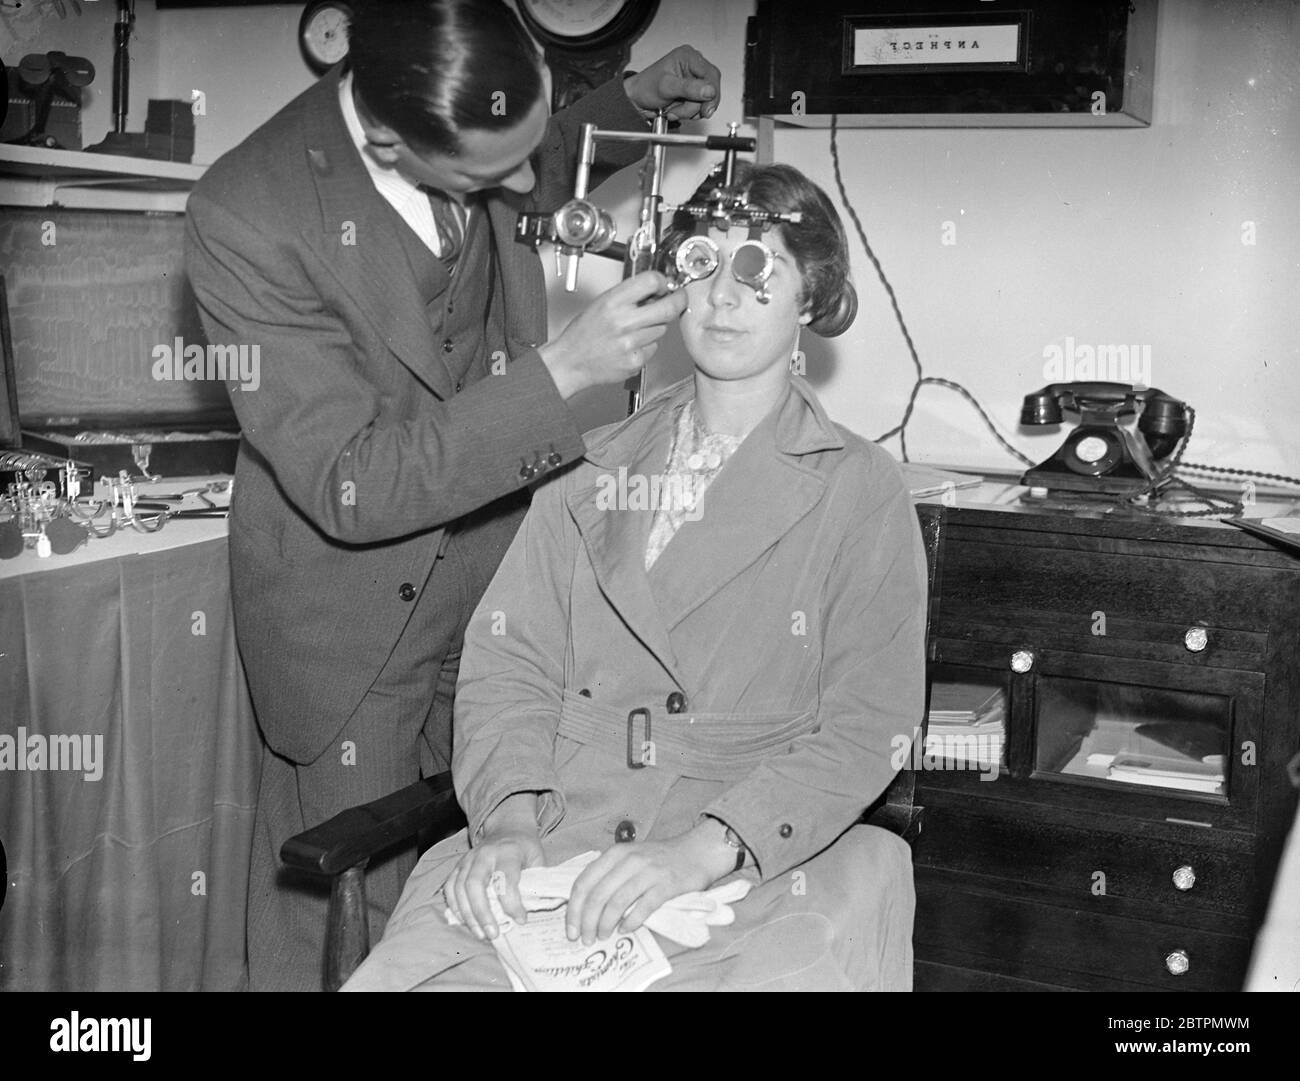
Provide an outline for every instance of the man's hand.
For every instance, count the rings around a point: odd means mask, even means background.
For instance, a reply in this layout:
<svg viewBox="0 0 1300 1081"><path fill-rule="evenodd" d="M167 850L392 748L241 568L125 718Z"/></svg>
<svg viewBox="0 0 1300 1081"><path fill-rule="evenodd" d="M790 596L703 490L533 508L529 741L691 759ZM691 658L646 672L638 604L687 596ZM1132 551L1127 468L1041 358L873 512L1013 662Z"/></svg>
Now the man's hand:
<svg viewBox="0 0 1300 1081"><path fill-rule="evenodd" d="M734 851L722 842L723 825L711 819L687 833L668 841L651 841L615 844L586 867L576 881L567 907L566 928L570 940L580 938L589 945L618 931L633 932L666 901L685 893L707 889L733 869L735 860Z"/></svg>
<svg viewBox="0 0 1300 1081"><path fill-rule="evenodd" d="M521 872L525 869L546 864L536 825L537 800L535 793L518 793L507 798L486 820L482 840L460 859L444 884L443 891L448 908L480 939L496 937L499 929L492 915L487 893L490 883L496 877L502 909L512 918L521 923L526 922L526 913L518 889Z"/></svg>
<svg viewBox="0 0 1300 1081"><path fill-rule="evenodd" d="M694 48L682 45L637 74L626 79L624 85L629 98L638 109L651 116L663 108L671 119L709 118L715 112L720 98L721 75L719 70Z"/></svg>
<svg viewBox="0 0 1300 1081"><path fill-rule="evenodd" d="M538 352L549 370L562 397L567 399L582 390L595 385L621 382L638 373L656 351L669 322L681 315L687 303L684 290L667 294L667 279L657 271L647 271L627 279L598 297L588 308L573 319L559 336L539 348Z"/></svg>

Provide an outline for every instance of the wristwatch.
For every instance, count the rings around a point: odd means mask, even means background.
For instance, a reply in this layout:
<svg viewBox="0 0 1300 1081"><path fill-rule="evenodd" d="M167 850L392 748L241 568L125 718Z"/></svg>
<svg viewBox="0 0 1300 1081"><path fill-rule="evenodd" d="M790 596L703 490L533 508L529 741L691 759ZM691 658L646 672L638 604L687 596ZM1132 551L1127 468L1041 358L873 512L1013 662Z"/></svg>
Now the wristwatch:
<svg viewBox="0 0 1300 1081"><path fill-rule="evenodd" d="M730 873L734 873L743 867L747 854L747 850L740 836L727 824L720 819L713 819L724 826L724 842L736 851L736 862Z"/></svg>

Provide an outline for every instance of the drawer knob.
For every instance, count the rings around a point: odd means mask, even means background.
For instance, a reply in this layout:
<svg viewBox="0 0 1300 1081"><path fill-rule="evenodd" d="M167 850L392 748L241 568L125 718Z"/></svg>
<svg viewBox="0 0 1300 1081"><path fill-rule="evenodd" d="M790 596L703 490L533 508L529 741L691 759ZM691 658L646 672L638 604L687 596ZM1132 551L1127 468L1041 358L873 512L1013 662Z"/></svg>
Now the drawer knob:
<svg viewBox="0 0 1300 1081"><path fill-rule="evenodd" d="M1035 656L1033 652L1029 650L1018 650L1012 654L1010 661L1010 666L1013 672L1021 674L1025 673L1031 670L1035 661Z"/></svg>
<svg viewBox="0 0 1300 1081"><path fill-rule="evenodd" d="M1179 867L1173 872L1172 879L1174 886L1181 891L1186 891L1192 889L1196 881L1196 876L1191 865L1184 865Z"/></svg>
<svg viewBox="0 0 1300 1081"><path fill-rule="evenodd" d="M1185 632L1184 641L1187 650L1194 653L1204 651L1208 643L1208 635L1206 629L1202 627L1192 627Z"/></svg>
<svg viewBox="0 0 1300 1081"><path fill-rule="evenodd" d="M1167 970L1175 976L1181 976L1189 970L1190 964L1189 956L1185 950L1177 949L1166 956L1165 963Z"/></svg>

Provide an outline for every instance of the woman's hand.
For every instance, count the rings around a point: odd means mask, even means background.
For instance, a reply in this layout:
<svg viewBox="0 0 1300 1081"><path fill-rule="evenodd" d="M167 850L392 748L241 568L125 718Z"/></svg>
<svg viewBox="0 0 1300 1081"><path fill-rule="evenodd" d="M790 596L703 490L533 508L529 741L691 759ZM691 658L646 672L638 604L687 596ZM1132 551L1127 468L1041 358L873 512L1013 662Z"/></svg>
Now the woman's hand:
<svg viewBox="0 0 1300 1081"><path fill-rule="evenodd" d="M513 919L523 924L527 918L518 887L523 869L544 865L545 859L536 824L536 796L532 793L520 793L508 798L485 820L482 840L460 859L443 885L444 898L449 909L481 940L495 938L499 930L491 911L487 891L494 879L502 908Z"/></svg>
<svg viewBox="0 0 1300 1081"><path fill-rule="evenodd" d="M709 818L689 832L671 840L615 844L585 868L576 881L567 907L566 930L571 941L580 937L586 945L619 931L633 932L666 901L685 893L707 889L716 881L730 872L735 864L735 850L723 842L724 825Z"/></svg>

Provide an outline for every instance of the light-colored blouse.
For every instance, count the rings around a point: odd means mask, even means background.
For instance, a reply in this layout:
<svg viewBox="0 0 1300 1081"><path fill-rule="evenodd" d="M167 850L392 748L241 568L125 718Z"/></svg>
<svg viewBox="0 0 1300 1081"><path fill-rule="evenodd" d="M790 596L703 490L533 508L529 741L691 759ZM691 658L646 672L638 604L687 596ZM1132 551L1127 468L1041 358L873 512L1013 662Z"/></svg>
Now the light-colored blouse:
<svg viewBox="0 0 1300 1081"><path fill-rule="evenodd" d="M745 438L705 431L696 416L695 401L692 397L679 412L664 477L659 487L660 496L649 533L644 566L649 570L688 516L700 517L704 492Z"/></svg>

